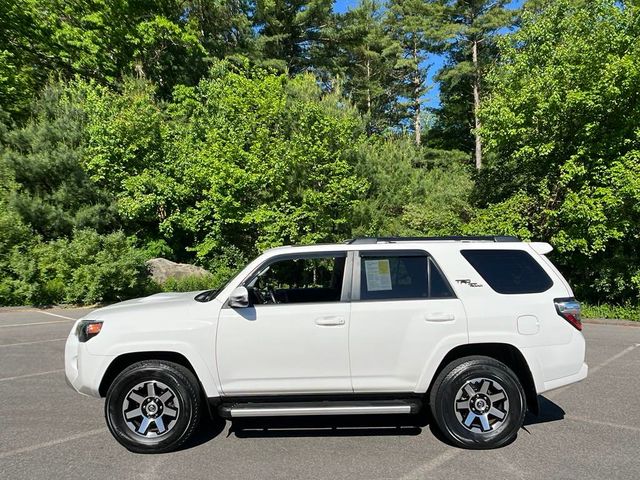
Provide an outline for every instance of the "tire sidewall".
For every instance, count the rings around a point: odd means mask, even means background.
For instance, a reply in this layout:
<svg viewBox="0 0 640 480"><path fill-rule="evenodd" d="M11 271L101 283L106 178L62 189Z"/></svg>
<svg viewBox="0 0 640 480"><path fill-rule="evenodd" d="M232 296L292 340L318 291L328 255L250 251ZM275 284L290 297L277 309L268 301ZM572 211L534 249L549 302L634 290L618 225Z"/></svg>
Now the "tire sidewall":
<svg viewBox="0 0 640 480"><path fill-rule="evenodd" d="M456 367L444 378L436 393L436 402L434 413L442 433L459 446L478 449L497 448L509 442L515 437L523 422L525 412L524 393L517 378L508 369L497 362L485 362L477 360ZM483 433L472 432L462 425L456 415L454 404L457 393L468 381L479 377L491 379L499 383L503 388L509 402L509 410L503 423L494 431Z"/></svg>
<svg viewBox="0 0 640 480"><path fill-rule="evenodd" d="M124 371L115 379L107 394L105 405L105 414L108 427L114 437L126 448L137 453L157 453L171 450L182 443L185 436L190 434L189 430L194 416L194 392L187 388L184 381L176 370L165 364L135 365L134 367ZM122 412L123 403L128 392L139 383L155 380L165 384L173 390L179 403L179 414L176 423L170 431L160 437L146 438L136 434L128 428Z"/></svg>

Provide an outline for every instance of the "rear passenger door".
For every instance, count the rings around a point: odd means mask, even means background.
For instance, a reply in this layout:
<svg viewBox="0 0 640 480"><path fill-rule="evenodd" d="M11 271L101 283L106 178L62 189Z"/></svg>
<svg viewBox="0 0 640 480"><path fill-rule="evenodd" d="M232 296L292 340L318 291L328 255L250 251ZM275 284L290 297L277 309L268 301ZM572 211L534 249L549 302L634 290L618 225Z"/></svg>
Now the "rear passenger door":
<svg viewBox="0 0 640 480"><path fill-rule="evenodd" d="M379 251L361 251L355 258L352 291L351 320L349 334L349 345L353 387L355 392L414 392L427 364L444 345L467 343L466 316L460 300L456 298L448 282L433 259L425 250L383 250Z"/></svg>

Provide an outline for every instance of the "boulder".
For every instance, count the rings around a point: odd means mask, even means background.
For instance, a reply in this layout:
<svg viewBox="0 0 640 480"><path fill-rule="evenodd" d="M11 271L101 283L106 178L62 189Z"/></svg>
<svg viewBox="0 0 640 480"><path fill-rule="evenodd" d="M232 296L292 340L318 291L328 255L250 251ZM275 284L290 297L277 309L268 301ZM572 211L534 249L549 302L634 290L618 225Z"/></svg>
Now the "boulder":
<svg viewBox="0 0 640 480"><path fill-rule="evenodd" d="M188 264L177 263L164 258L154 258L147 261L146 264L150 272L151 279L158 284L162 284L170 278L174 278L178 279L191 276L203 276L211 274L206 269L194 265Z"/></svg>

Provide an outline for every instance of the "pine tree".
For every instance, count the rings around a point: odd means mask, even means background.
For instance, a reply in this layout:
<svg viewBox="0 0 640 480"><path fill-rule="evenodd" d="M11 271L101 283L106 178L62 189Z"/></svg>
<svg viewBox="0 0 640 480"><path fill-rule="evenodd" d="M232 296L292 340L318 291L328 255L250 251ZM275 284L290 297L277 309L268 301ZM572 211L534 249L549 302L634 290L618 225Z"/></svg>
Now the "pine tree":
<svg viewBox="0 0 640 480"><path fill-rule="evenodd" d="M389 126L397 123L397 103L399 91L395 68L401 54L401 45L392 38L384 22L384 14L378 0L361 0L357 7L349 11L340 18L337 27L337 36L340 49L337 74L344 78L344 88L357 108L368 117L369 132L380 131Z"/></svg>
<svg viewBox="0 0 640 480"><path fill-rule="evenodd" d="M472 120L474 143L474 159L477 170L482 167L482 141L479 131L481 126L478 114L482 98L482 81L487 67L496 57L495 38L500 31L514 24L516 17L516 12L505 7L510 0L454 0L449 3L449 29L456 33L448 45L449 65L439 74L439 79L447 85L444 91L454 93L450 99L467 103L467 110ZM455 94L457 84L468 84L471 103L463 96Z"/></svg>
<svg viewBox="0 0 640 480"><path fill-rule="evenodd" d="M257 0L255 5L254 24L258 31L257 47L265 64L288 70L292 74L313 69L316 57L322 57L323 43L323 30L329 26L333 16L331 0Z"/></svg>
<svg viewBox="0 0 640 480"><path fill-rule="evenodd" d="M403 53L396 66L398 70L403 72L403 81L404 87L401 95L408 100L407 114L411 116L416 145L422 143L422 101L429 88L426 84L427 73L430 66L428 62L430 55L439 51L442 47L443 41L448 37L445 6L441 0L391 0L388 5L388 11L387 20L390 26L394 38L401 46Z"/></svg>

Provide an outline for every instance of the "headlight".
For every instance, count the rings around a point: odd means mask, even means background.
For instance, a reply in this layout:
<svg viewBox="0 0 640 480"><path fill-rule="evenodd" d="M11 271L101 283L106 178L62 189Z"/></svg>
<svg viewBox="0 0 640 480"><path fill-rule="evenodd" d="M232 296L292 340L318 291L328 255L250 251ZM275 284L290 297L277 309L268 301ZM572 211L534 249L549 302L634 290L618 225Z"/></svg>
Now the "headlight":
<svg viewBox="0 0 640 480"><path fill-rule="evenodd" d="M82 320L78 325L76 330L76 334L79 342L85 342L99 334L101 330L103 322L96 320Z"/></svg>

